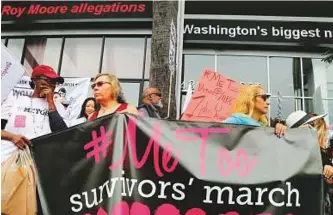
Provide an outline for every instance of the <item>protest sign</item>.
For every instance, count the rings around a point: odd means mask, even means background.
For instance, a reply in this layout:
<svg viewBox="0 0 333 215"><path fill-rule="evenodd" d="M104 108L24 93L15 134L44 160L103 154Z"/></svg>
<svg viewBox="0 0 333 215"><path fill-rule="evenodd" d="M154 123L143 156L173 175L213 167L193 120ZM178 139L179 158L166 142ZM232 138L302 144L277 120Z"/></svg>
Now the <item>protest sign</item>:
<svg viewBox="0 0 333 215"><path fill-rule="evenodd" d="M69 121L71 121L77 118L81 110L81 106L88 95L88 91L90 83L90 78L64 78L64 83L57 86L54 93L54 98L55 102L59 102L63 104L66 109L66 115L64 118ZM31 78L27 76L23 76L18 82L7 98L2 104L2 109L6 110L12 106L12 104L22 96L31 96L34 90L30 87L29 83L31 80Z"/></svg>
<svg viewBox="0 0 333 215"><path fill-rule="evenodd" d="M67 113L66 119L72 121L78 118L82 105L84 101L88 96L88 90L90 86L90 79L89 77L87 78L64 78L64 82L62 85L58 85L55 90L55 100L61 102L66 108L66 115Z"/></svg>
<svg viewBox="0 0 333 215"><path fill-rule="evenodd" d="M1 42L1 102L3 102L7 97L16 84L18 82L25 72L25 71L19 60L13 55L10 52Z"/></svg>
<svg viewBox="0 0 333 215"><path fill-rule="evenodd" d="M211 123L172 121L144 118L121 114L114 114L55 133L33 140L33 155L38 171L38 188L45 215L70 215L74 214L93 215L205 215L305 215L321 214L323 190L322 167L316 135L308 129L292 129L284 138L277 138L273 128L260 128Z"/></svg>
<svg viewBox="0 0 333 215"><path fill-rule="evenodd" d="M182 110L182 114L184 113L187 108L188 104L189 105L193 92L193 83L192 81L188 83L188 87L187 89L185 98Z"/></svg>
<svg viewBox="0 0 333 215"><path fill-rule="evenodd" d="M238 94L239 86L237 82L207 68L203 73L201 78L184 113L181 120L194 121L220 122L225 119L231 115L231 109L233 105Z"/></svg>

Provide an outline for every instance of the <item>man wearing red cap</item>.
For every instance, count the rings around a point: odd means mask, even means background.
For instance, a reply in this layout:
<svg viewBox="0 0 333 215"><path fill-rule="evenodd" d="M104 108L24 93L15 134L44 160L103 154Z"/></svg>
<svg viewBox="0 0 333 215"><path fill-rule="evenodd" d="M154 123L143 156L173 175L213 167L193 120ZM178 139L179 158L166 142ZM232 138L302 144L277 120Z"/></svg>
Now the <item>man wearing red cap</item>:
<svg viewBox="0 0 333 215"><path fill-rule="evenodd" d="M8 113L2 113L2 119L7 121L5 124L5 128L3 128L4 123L2 121L2 125L1 140L2 144L1 149L1 163L17 150L25 147L25 145L30 143L30 139L67 128L67 126L64 120L61 116L65 116L65 109L61 104L55 103L53 97L56 84L63 83L64 79L58 75L56 73L51 67L45 65L41 65L34 68L31 79L30 85L34 90L32 97L23 97L13 104Z"/></svg>

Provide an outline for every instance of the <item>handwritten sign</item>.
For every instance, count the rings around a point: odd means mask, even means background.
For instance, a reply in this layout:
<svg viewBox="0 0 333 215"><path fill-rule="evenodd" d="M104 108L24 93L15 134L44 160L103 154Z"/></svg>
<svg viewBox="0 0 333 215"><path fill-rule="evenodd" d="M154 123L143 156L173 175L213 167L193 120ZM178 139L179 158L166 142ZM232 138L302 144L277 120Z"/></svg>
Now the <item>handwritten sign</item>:
<svg viewBox="0 0 333 215"><path fill-rule="evenodd" d="M237 82L207 68L203 73L201 78L196 88L188 106L183 115L182 120L193 121L219 122L225 119L230 116L232 107L238 94L239 89L239 85Z"/></svg>

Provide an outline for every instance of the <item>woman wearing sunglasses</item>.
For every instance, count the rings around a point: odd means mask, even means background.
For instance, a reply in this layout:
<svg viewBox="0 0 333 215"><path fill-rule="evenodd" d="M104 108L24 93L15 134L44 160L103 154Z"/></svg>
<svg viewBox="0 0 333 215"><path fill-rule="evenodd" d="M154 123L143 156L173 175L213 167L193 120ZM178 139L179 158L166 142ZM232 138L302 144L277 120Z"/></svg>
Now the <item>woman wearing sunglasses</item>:
<svg viewBox="0 0 333 215"><path fill-rule="evenodd" d="M332 155L328 147L328 132L327 125L324 118L327 114L318 115L314 114L308 114L303 111L295 111L288 116L286 120L286 125L290 128L309 128L315 130L317 133L318 139L318 143L320 148L323 168L324 184L324 189L325 215L331 215L332 209L332 204L329 195L329 188L332 187L333 181L333 172Z"/></svg>
<svg viewBox="0 0 333 215"><path fill-rule="evenodd" d="M120 95L121 88L118 79L114 75L107 73L101 73L96 76L93 83L91 87L92 87L96 101L100 105L99 109L94 112L90 117L88 121L91 121L97 118L110 114L117 112L118 113L128 113L138 115L138 112L135 106L119 101L118 98Z"/></svg>
<svg viewBox="0 0 333 215"><path fill-rule="evenodd" d="M259 85L246 85L241 88L238 96L232 110L232 116L225 120L224 123L230 123L235 124L248 125L260 127L264 127L268 125L268 121L266 115L268 112L268 108L270 104L268 100L270 96L270 94L265 93L264 89ZM276 123L275 129L276 135L280 137L284 135L287 127L280 123Z"/></svg>

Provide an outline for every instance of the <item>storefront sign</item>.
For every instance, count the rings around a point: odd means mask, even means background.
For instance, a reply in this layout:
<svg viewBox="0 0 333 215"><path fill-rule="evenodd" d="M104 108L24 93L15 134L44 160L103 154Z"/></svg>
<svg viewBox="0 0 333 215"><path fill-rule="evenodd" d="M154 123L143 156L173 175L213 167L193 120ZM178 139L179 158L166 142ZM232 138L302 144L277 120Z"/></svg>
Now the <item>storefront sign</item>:
<svg viewBox="0 0 333 215"><path fill-rule="evenodd" d="M100 18L150 18L152 13L151 10L152 4L148 1L2 1L2 21L29 22L33 22L39 20L74 19L72 20L85 19L91 19L91 21Z"/></svg>
<svg viewBox="0 0 333 215"><path fill-rule="evenodd" d="M302 42L316 43L326 43L333 44L333 23L299 22L284 22L262 21L226 20L208 20L204 19L200 20L196 19L189 19L185 20L184 33L185 33L184 37L186 41L198 40L200 41L204 40L211 41L235 41L272 42L297 43Z"/></svg>
<svg viewBox="0 0 333 215"><path fill-rule="evenodd" d="M147 119L121 114L117 114L101 118L89 123L85 123L58 133L40 137L32 141L33 146L33 155L38 171L38 189L41 200L44 214L53 215L70 215L74 214L87 215L245 215L320 215L322 210L322 166L316 136L308 129L289 131L287 138L277 138L274 134L274 129L263 129L246 126L227 125L214 123L201 123Z"/></svg>

